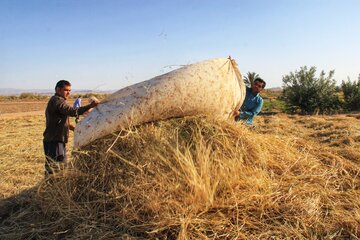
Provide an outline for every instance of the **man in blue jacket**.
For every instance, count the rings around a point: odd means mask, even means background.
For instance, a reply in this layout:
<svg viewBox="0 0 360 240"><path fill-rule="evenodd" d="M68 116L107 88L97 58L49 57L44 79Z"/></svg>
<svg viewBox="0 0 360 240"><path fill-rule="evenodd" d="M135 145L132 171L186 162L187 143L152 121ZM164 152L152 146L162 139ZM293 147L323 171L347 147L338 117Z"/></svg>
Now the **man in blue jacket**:
<svg viewBox="0 0 360 240"><path fill-rule="evenodd" d="M247 87L246 88L246 96L244 101L243 104L239 110L238 114L235 118L235 121L240 121L240 120L244 121L247 125L252 125L254 117L260 112L263 105L263 99L260 95L259 93L265 88L266 84L264 80L260 78L256 78L251 86L251 88Z"/></svg>

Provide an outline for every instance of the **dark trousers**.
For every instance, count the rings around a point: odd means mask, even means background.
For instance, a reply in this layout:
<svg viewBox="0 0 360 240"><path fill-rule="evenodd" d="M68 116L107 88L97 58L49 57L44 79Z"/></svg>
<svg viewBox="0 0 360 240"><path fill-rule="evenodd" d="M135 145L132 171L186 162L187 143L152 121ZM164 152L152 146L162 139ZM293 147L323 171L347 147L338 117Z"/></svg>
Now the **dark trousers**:
<svg viewBox="0 0 360 240"><path fill-rule="evenodd" d="M52 173L57 172L64 167L66 160L66 144L62 142L43 142L45 157L46 157L45 164L45 175L54 174Z"/></svg>

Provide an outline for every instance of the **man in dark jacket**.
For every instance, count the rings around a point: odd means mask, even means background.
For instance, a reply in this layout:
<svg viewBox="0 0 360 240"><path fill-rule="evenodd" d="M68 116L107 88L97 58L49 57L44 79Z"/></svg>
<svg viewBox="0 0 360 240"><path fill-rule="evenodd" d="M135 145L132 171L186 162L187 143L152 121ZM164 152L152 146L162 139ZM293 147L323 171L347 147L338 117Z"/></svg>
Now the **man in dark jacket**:
<svg viewBox="0 0 360 240"><path fill-rule="evenodd" d="M55 91L55 95L50 98L45 112L46 118L46 128L43 135L44 136L43 143L46 158L45 165L45 175L52 174L54 170L58 169L66 160L66 143L68 142L69 130L74 130L74 126L69 123L69 116L76 117L82 114L88 110L98 105L99 101L94 101L90 104L82 107L76 108L69 106L66 101L70 94L71 90L71 83L65 80L61 80L56 84Z"/></svg>

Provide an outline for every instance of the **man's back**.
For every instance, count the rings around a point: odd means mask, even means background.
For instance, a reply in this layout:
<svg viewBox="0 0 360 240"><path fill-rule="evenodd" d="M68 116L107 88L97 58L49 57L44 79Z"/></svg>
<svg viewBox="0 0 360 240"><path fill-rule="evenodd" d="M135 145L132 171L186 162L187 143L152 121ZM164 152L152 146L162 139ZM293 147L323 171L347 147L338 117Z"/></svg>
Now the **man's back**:
<svg viewBox="0 0 360 240"><path fill-rule="evenodd" d="M50 98L45 112L46 118L46 128L44 132L44 142L67 142L68 138L68 115L62 113L60 108L68 106L68 108L72 108L66 104L65 99L59 96L55 95Z"/></svg>

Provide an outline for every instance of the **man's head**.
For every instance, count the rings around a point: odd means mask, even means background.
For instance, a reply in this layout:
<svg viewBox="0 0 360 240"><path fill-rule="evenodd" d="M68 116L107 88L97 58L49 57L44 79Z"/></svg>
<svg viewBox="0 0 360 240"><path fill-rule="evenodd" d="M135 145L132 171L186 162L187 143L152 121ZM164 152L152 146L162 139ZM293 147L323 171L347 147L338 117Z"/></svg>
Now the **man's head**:
<svg viewBox="0 0 360 240"><path fill-rule="evenodd" d="M66 100L69 96L71 91L71 85L69 81L65 80L61 80L57 82L55 89L56 94L62 97Z"/></svg>
<svg viewBox="0 0 360 240"><path fill-rule="evenodd" d="M254 94L260 93L265 87L266 85L266 83L263 79L259 78L256 78L253 83L251 87L253 95Z"/></svg>

